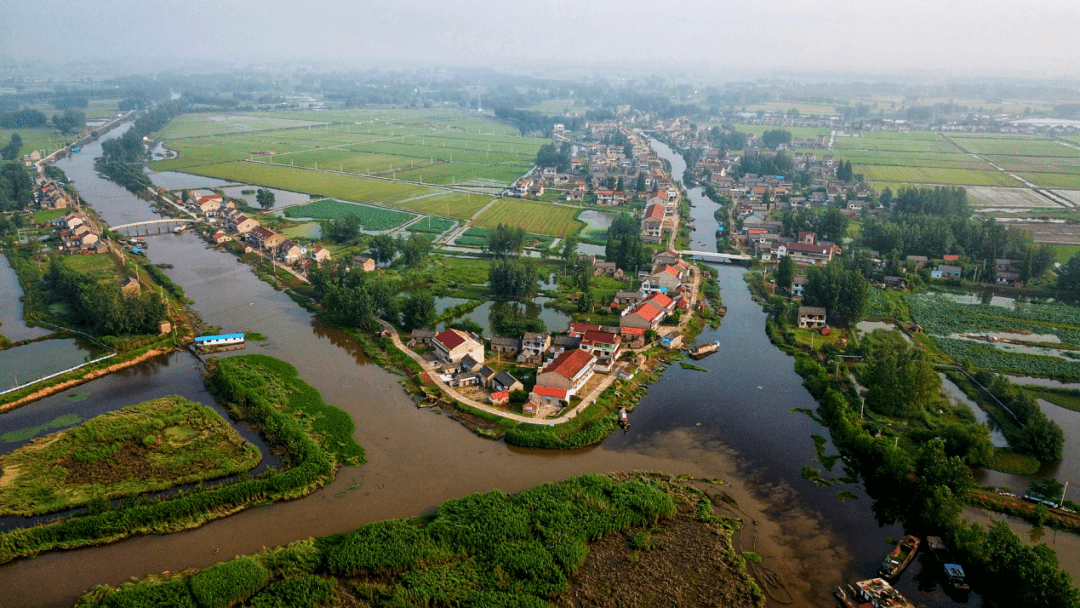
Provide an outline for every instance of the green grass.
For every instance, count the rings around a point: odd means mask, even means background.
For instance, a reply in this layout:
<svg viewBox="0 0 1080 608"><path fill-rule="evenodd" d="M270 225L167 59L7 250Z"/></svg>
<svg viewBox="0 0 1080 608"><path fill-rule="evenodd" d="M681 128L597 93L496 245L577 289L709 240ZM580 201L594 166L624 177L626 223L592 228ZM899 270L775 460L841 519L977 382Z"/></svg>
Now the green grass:
<svg viewBox="0 0 1080 608"><path fill-rule="evenodd" d="M793 328L792 331L797 342L818 349L827 344L834 344L841 339L848 337L847 332L832 328L830 334L826 336L821 334L816 330Z"/></svg>
<svg viewBox="0 0 1080 608"><path fill-rule="evenodd" d="M997 471L1009 474L1022 475L1031 475L1038 471L1040 467L1039 461L1034 457L1027 455L1015 453L1005 448L998 448L994 450L994 455L990 462L986 464L986 468Z"/></svg>
<svg viewBox="0 0 1080 608"><path fill-rule="evenodd" d="M1057 261L1063 264L1067 263L1070 259L1080 252L1080 245L1076 246L1070 245L1052 244L1051 247L1053 248L1055 255Z"/></svg>
<svg viewBox="0 0 1080 608"><path fill-rule="evenodd" d="M114 275L119 270L112 255L106 254L93 254L91 255L68 255L62 257L63 263L67 266L80 272L106 272Z"/></svg>
<svg viewBox="0 0 1080 608"><path fill-rule="evenodd" d="M476 219L475 225L484 228L494 228L501 223L523 228L526 232L543 235L562 236L578 231L585 224L574 218L580 209L519 199L500 199Z"/></svg>
<svg viewBox="0 0 1080 608"><path fill-rule="evenodd" d="M263 117L218 113L200 113L179 115L155 136L159 139L172 139L187 138L271 129L293 128L305 126L307 122L281 117Z"/></svg>
<svg viewBox="0 0 1080 608"><path fill-rule="evenodd" d="M8 130L0 128L0 147L7 145L13 133L18 133L23 141L20 151L20 155L28 154L34 150L39 150L44 156L74 141L74 138L63 136L55 129L48 127L39 127Z"/></svg>
<svg viewBox="0 0 1080 608"><path fill-rule="evenodd" d="M1035 397L1073 411L1080 412L1080 391L1075 390L1049 387L1025 386L1024 388Z"/></svg>
<svg viewBox="0 0 1080 608"><path fill-rule="evenodd" d="M44 224L56 218L62 217L68 213L69 209L47 209L38 211L33 214L33 222L37 224Z"/></svg>
<svg viewBox="0 0 1080 608"><path fill-rule="evenodd" d="M414 215L398 211L328 199L304 205L289 207L284 212L284 216L292 218L332 219L340 219L350 215L358 216L365 229L378 231L391 229L413 219Z"/></svg>
<svg viewBox="0 0 1080 608"><path fill-rule="evenodd" d="M0 516L28 516L65 510L95 501L134 495L245 471L255 466L261 458L259 450L249 443L211 408L176 397L165 397L99 416L78 427L42 438L0 457L0 468L14 477L0 488Z"/></svg>

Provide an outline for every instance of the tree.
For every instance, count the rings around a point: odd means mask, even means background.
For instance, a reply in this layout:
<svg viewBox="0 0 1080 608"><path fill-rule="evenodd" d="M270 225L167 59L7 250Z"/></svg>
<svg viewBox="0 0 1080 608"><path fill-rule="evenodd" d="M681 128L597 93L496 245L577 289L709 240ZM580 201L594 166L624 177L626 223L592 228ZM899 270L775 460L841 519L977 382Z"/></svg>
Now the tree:
<svg viewBox="0 0 1080 608"><path fill-rule="evenodd" d="M795 266L794 259L790 256L785 256L780 260L775 273L775 279L777 287L790 291L793 282Z"/></svg>
<svg viewBox="0 0 1080 608"><path fill-rule="evenodd" d="M1051 477L1039 479L1032 482L1029 486L1027 493L1056 503L1060 501L1065 489L1064 485L1055 479Z"/></svg>
<svg viewBox="0 0 1080 608"><path fill-rule="evenodd" d="M560 256L564 264L568 266L574 261L577 255L577 251L578 239L576 234L571 234L564 238L560 252Z"/></svg>
<svg viewBox="0 0 1080 608"><path fill-rule="evenodd" d="M817 306L826 308L829 318L843 320L850 324L857 323L862 316L865 309L869 292L868 282L857 269L851 268L848 261L844 259L835 259L825 267L814 267L810 269L804 295L804 303L809 306Z"/></svg>
<svg viewBox="0 0 1080 608"><path fill-rule="evenodd" d="M1075 296L1080 296L1080 253L1077 253L1058 269L1058 288L1071 292Z"/></svg>
<svg viewBox="0 0 1080 608"><path fill-rule="evenodd" d="M401 252L404 263L410 267L414 267L425 261L431 250L431 240L425 235L416 233L411 235L407 240L401 238L397 244L397 249Z"/></svg>
<svg viewBox="0 0 1080 608"><path fill-rule="evenodd" d="M385 264L392 261L397 251L397 244L391 236L385 234L383 235L377 235L372 238L369 244L369 252L374 260L380 264Z"/></svg>
<svg viewBox="0 0 1080 608"><path fill-rule="evenodd" d="M844 237L848 226L849 221L845 214L839 209L835 207L829 207L820 215L820 230L825 239L831 241L838 241Z"/></svg>
<svg viewBox="0 0 1080 608"><path fill-rule="evenodd" d="M344 243L355 244L359 241L363 227L360 219L358 215L351 213L342 218L336 219L330 219L322 221L322 235L335 243L339 244Z"/></svg>
<svg viewBox="0 0 1080 608"><path fill-rule="evenodd" d="M536 294L537 290L538 272L535 262L529 259L503 258L494 258L489 273L489 278L492 291L495 296L528 298Z"/></svg>
<svg viewBox="0 0 1080 608"><path fill-rule="evenodd" d="M792 140L792 135L790 132L783 130L766 130L760 138L763 145L770 149L775 149L782 144L789 144Z"/></svg>
<svg viewBox="0 0 1080 608"><path fill-rule="evenodd" d="M85 127L86 115L83 111L71 108L64 110L63 114L53 115L52 120L55 127L65 134L77 133Z"/></svg>
<svg viewBox="0 0 1080 608"><path fill-rule="evenodd" d="M500 223L490 235L488 245L488 251L493 255L497 257L503 257L513 255L519 255L524 251L525 232L523 228L519 227L512 227L508 225Z"/></svg>
<svg viewBox="0 0 1080 608"><path fill-rule="evenodd" d="M276 197L273 191L261 188L256 191L256 200L263 209L268 209L274 206Z"/></svg>
<svg viewBox="0 0 1080 608"><path fill-rule="evenodd" d="M561 151L553 144L548 144L541 147L536 156L535 165L538 167L555 167L557 172L562 173L566 172L570 166L570 159L569 155Z"/></svg>
<svg viewBox="0 0 1080 608"><path fill-rule="evenodd" d="M15 160L19 155L22 145L22 137L17 133L12 133L9 143L2 148L0 148L0 159L7 161Z"/></svg>
<svg viewBox="0 0 1080 608"><path fill-rule="evenodd" d="M867 360L863 381L867 388L866 401L868 406L875 411L886 415L910 417L916 415L937 400L942 381L923 351L906 340L903 334L895 330L877 330L862 341Z"/></svg>
<svg viewBox="0 0 1080 608"><path fill-rule="evenodd" d="M638 192L642 192L646 190L646 180L644 172L638 173L637 181L634 189Z"/></svg>
<svg viewBox="0 0 1080 608"><path fill-rule="evenodd" d="M435 301L433 294L427 290L421 290L406 297L401 313L403 326L406 330L410 330L427 326L433 322L436 316Z"/></svg>

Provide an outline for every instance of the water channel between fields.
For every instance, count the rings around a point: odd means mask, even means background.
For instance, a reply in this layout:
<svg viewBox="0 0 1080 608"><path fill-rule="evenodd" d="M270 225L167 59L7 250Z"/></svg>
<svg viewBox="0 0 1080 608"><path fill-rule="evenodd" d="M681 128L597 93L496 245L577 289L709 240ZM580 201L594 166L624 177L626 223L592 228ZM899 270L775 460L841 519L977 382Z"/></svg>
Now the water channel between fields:
<svg viewBox="0 0 1080 608"><path fill-rule="evenodd" d="M706 331L699 339L720 341L720 353L698 363L707 373L671 366L632 414L633 430L614 434L597 447L569 452L552 452L517 448L477 437L436 410L417 410L401 389L396 376L371 364L349 337L318 322L284 295L263 283L233 257L209 248L192 234L148 236L150 260L175 265L167 274L182 286L204 320L227 331L259 331L269 339L249 344L246 352L264 353L286 360L331 403L343 408L356 422L355 439L367 449L367 465L342 469L333 484L303 499L252 509L187 532L135 538L101 547L55 553L0 566L0 587L5 588L5 601L18 606L63 606L95 583L117 583L153 572L205 566L245 553L307 537L346 531L368 522L424 514L447 499L496 488L512 492L584 472L655 470L729 480L721 489L736 500L747 523L740 548L765 554L764 564L779 574L802 606L833 605L829 593L839 583L871 576L887 546L883 540L902 534L898 526L878 527L862 490L852 485L818 488L801 478L801 469L816 457L811 434L828 435L827 430L794 409L816 406L793 370L793 361L770 344L764 332L765 315L751 298L738 267L716 267L728 315L719 329ZM207 403L201 379L188 355L174 355L167 365L150 361L125 373L89 382L75 390L88 393L84 401L128 403L176 393ZM112 224L153 218L145 203L93 175L92 158L100 153L100 142L60 164L87 200ZM955 605L942 593L917 591L916 565L897 583L904 593L932 608ZM699 233L706 229L715 206L703 199L694 208ZM837 491L850 490L860 498L839 503ZM0 431L8 422L0 415Z"/></svg>

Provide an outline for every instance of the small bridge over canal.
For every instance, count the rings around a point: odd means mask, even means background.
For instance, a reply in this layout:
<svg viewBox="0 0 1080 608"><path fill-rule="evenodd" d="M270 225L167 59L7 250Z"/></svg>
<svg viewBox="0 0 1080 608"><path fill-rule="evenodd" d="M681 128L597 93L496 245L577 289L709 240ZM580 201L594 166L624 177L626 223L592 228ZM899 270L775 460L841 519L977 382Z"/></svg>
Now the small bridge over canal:
<svg viewBox="0 0 1080 608"><path fill-rule="evenodd" d="M156 234L160 234L164 228L168 231L171 227L186 226L198 221L194 219L180 218L169 218L167 219L153 220L131 223L109 227L114 231L124 231L129 236L136 236L142 234L149 235L152 227L157 227Z"/></svg>
<svg viewBox="0 0 1080 608"><path fill-rule="evenodd" d="M729 262L734 260L741 261L748 261L752 259L750 256L745 255L689 250L678 251L682 255L689 257L701 258L707 261L720 261Z"/></svg>

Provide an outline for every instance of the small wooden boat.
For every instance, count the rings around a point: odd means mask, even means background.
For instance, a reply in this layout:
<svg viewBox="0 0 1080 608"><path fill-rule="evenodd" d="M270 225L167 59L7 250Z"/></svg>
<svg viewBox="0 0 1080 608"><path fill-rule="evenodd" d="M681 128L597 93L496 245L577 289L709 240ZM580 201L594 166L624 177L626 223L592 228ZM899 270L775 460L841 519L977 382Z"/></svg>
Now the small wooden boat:
<svg viewBox="0 0 1080 608"><path fill-rule="evenodd" d="M962 566L956 563L949 550L940 537L934 536L926 536L927 546L943 570L946 587L957 593L969 593L970 588L966 581L966 576Z"/></svg>
<svg viewBox="0 0 1080 608"><path fill-rule="evenodd" d="M892 551L886 556L879 570L879 575L886 579L894 579L902 573L914 558L918 550L921 541L917 537L910 535L905 535Z"/></svg>
<svg viewBox="0 0 1080 608"><path fill-rule="evenodd" d="M717 351L719 347L719 343L717 340L713 342L705 343L694 347L689 350L690 357L694 359L701 359Z"/></svg>

